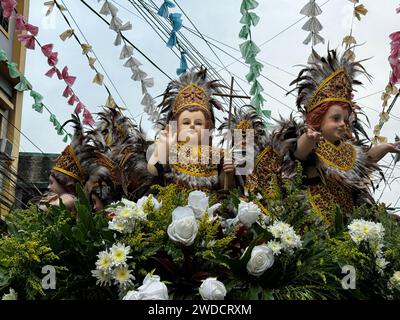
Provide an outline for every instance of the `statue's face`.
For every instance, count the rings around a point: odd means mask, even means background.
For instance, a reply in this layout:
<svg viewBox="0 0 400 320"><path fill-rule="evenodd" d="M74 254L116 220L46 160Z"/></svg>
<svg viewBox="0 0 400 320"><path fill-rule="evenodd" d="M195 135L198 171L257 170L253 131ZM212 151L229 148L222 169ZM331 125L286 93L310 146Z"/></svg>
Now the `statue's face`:
<svg viewBox="0 0 400 320"><path fill-rule="evenodd" d="M62 185L52 176L49 177L49 182L48 187L49 191L56 194L61 195L65 193L67 193L66 192Z"/></svg>
<svg viewBox="0 0 400 320"><path fill-rule="evenodd" d="M334 143L345 138L348 134L349 118L349 108L344 108L338 105L332 105L327 111L324 116L321 125L321 130L322 135L328 142Z"/></svg>
<svg viewBox="0 0 400 320"><path fill-rule="evenodd" d="M185 141L191 144L200 144L202 140L203 135L205 135L206 124L206 120L203 111L194 111L184 110L179 116L177 120L177 125L178 141Z"/></svg>
<svg viewBox="0 0 400 320"><path fill-rule="evenodd" d="M91 198L93 206L93 210L96 212L102 210L104 207L104 205L101 199L94 193L92 193L91 196Z"/></svg>

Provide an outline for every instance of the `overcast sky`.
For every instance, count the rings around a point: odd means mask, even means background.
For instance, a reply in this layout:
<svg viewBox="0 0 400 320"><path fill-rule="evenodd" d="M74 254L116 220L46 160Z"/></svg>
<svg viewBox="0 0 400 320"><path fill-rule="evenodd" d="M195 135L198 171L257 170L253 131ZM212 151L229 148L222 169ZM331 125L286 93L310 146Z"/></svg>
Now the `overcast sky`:
<svg viewBox="0 0 400 320"><path fill-rule="evenodd" d="M294 24L302 17L299 12L309 0L259 0L259 6L255 11L260 17L260 22L252 31L252 38L262 49L257 58L264 62L263 77L258 78L265 90L266 108L271 110L273 117L289 115L295 107L293 96L285 96L285 91L276 84L288 89L299 69L296 65L305 63L310 53L310 47L302 44L308 33L301 29L306 19ZM221 49L239 59L241 55L237 50L242 40L238 38L241 0L180 0L179 4L194 24L207 38L210 42L217 45L220 49L213 47L215 55L205 42L183 28L183 34L209 62L228 83L233 75L244 90L250 90L245 78L248 67L228 56ZM390 52L389 34L400 29L400 15L396 15L395 8L399 5L399 0L359 0L369 11L360 21L354 18L353 35L359 43L366 43L356 49L357 59L372 58L363 64L374 78L372 84L362 79L365 85L354 94L368 116L373 127L377 122L381 107L380 92L387 84L390 70L387 58ZM142 113L140 84L130 79L131 74L119 58L121 47L114 47L115 33L78 0L63 0L117 89L118 94L106 76L105 82L111 90L117 103L128 108L127 115L142 121L144 127L152 136L151 124ZM38 39L42 44L54 43L54 50L59 52L58 68L68 65L70 74L79 77L73 87L77 95L92 112L100 111L99 106L105 103L107 96L104 88L92 83L94 75L74 38L62 42L58 35L69 28L56 8L50 17L45 17L46 8L42 6L43 0L31 0L29 21L40 28ZM128 0L114 1L119 9L118 15L124 22L130 20L134 29L123 34L172 78L176 77L175 69L179 67L179 60L143 18ZM62 96L65 84L56 78L50 79L44 76L49 68L40 50L27 51L26 75L34 89L44 95L44 102L62 123L68 119L73 109ZM323 26L321 34L332 49L340 46L344 36L350 33L353 5L350 0L318 0L323 12L318 18ZM32 98L25 94L22 124L22 130L43 152L60 153L64 147L61 137L57 135L51 124L47 113L39 114L32 110ZM143 63L142 67L155 81L155 86L148 91L155 97L162 93L169 80L136 51L133 55ZM382 133L392 141L396 132L400 134L400 100L393 110L393 117L383 128ZM385 191L381 199L387 203L395 203L400 193L400 179L396 179ZM22 137L19 151L39 152L29 141ZM86 2L99 11L103 1L87 0ZM71 18L67 15L79 38L86 42ZM321 54L326 53L326 45L318 44L315 49ZM184 26L194 29L193 25L183 16ZM400 175L400 170L396 167L390 180ZM390 163L391 157L387 156L381 164ZM152 0L158 7L164 0ZM173 8L169 12L180 12L179 8ZM98 61L95 65L104 73ZM382 193L378 189L376 198Z"/></svg>

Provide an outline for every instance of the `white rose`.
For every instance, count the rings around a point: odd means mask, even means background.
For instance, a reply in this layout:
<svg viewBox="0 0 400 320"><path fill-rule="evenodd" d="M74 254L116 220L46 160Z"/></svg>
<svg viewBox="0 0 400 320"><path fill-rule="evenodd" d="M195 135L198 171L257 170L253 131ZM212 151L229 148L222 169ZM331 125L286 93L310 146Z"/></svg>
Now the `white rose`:
<svg viewBox="0 0 400 320"><path fill-rule="evenodd" d="M198 231L198 227L196 219L194 213L192 209L188 207L177 207L172 214L172 222L168 227L167 232L170 238L174 241L179 242L189 247L194 241Z"/></svg>
<svg viewBox="0 0 400 320"><path fill-rule="evenodd" d="M153 195L148 195L150 196L144 196L140 198L137 202L137 206L143 209L143 206L148 202L146 201L150 201L154 207L155 210L159 210L161 207L161 203L158 202Z"/></svg>
<svg viewBox="0 0 400 320"><path fill-rule="evenodd" d="M238 218L240 222L249 227L255 222L256 222L261 213L260 209L257 205L252 202L248 202L240 201L240 203L238 207L238 211L237 218Z"/></svg>
<svg viewBox="0 0 400 320"><path fill-rule="evenodd" d="M147 274L143 282L142 286L139 287L138 290L141 299L139 300L168 300L168 290L165 284L160 281L160 277L157 275L153 275Z"/></svg>
<svg viewBox="0 0 400 320"><path fill-rule="evenodd" d="M267 269L271 268L274 263L274 257L273 252L266 244L262 244L254 247L251 253L251 256L247 264L247 270L249 274L256 276L261 276Z"/></svg>
<svg viewBox="0 0 400 320"><path fill-rule="evenodd" d="M130 290L132 291L128 291L126 295L124 296L122 300L141 300L141 295L138 291L134 290Z"/></svg>
<svg viewBox="0 0 400 320"><path fill-rule="evenodd" d="M219 281L214 278L207 278L206 281L205 279L199 289L199 292L203 300L223 300L226 294L226 289L223 283Z"/></svg>
<svg viewBox="0 0 400 320"><path fill-rule="evenodd" d="M196 218L199 218L207 211L209 203L209 199L207 195L203 192L198 190L190 192L188 199L188 206L192 208L195 214Z"/></svg>

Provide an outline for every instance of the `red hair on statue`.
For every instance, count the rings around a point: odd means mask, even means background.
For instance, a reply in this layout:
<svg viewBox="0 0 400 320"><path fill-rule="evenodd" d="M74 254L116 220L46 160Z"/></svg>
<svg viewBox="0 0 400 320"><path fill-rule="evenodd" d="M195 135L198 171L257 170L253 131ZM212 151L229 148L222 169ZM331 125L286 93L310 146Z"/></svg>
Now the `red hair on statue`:
<svg viewBox="0 0 400 320"><path fill-rule="evenodd" d="M328 110L332 105L337 105L344 108L349 108L350 112L352 111L352 110L349 104L345 102L336 102L332 101L334 102L326 102L322 104L318 107L306 115L306 123L316 131L320 131L322 122L324 116Z"/></svg>

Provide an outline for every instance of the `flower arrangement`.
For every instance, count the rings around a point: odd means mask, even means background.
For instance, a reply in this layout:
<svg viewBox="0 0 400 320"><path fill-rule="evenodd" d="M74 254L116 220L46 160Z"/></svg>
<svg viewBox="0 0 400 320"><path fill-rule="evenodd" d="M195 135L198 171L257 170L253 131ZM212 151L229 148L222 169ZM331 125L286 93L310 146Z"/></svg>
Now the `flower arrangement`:
<svg viewBox="0 0 400 320"><path fill-rule="evenodd" d="M325 229L299 198L299 189L288 182L285 197L268 203L268 213L262 210L254 197L241 198L234 192L220 197L197 190L177 190L178 186L154 187L153 194L135 201L124 199L107 207L102 214L92 214L82 190L78 190L77 214L73 218L63 206L50 208L47 214L34 207L27 210L12 212L7 221L7 233L0 238L0 292L4 298L15 298L18 291L18 299L116 299L133 300L156 299L346 299L383 297L389 299L399 299L400 241L400 227L381 206L354 210L354 218L346 227L340 218L332 229ZM41 285L41 268L45 265L54 265L57 275L57 290L45 290ZM346 265L354 266L357 276L355 290L345 290L342 286L342 267Z"/></svg>

